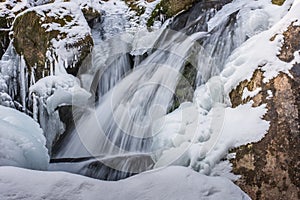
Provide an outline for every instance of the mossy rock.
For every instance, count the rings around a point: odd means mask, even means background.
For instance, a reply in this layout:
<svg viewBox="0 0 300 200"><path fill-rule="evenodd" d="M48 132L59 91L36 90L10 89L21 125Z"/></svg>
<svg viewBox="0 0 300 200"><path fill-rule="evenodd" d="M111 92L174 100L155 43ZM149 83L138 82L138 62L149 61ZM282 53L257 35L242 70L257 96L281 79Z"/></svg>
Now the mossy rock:
<svg viewBox="0 0 300 200"><path fill-rule="evenodd" d="M11 27L16 15L25 10L31 7L43 4L54 2L54 0L48 0L33 2L35 1L28 2L25 5L23 1L6 0L1 0L0 3L1 4L0 9L0 60L3 55L8 47L10 40L9 34ZM19 5L22 4L22 6Z"/></svg>
<svg viewBox="0 0 300 200"><path fill-rule="evenodd" d="M139 0L124 0L125 2L128 6L131 11L135 11L137 16L141 16L140 15L144 14L145 11L145 7L139 5ZM152 2L152 0L147 0L147 2Z"/></svg>
<svg viewBox="0 0 300 200"><path fill-rule="evenodd" d="M272 0L272 2L273 4L280 5L280 6L284 4L283 3L286 1L284 0Z"/></svg>
<svg viewBox="0 0 300 200"><path fill-rule="evenodd" d="M73 13L67 8L74 7L74 4L70 3L53 3L52 5L42 6L30 9L19 15L15 20L13 26L13 44L18 54L23 55L29 70L29 75L34 69L35 77L35 81L50 74L50 66L60 62L60 55L56 51L55 43L61 43L64 52L70 52L70 55L74 58L65 58L62 60L68 60L68 63L66 67L67 72L76 75L79 67L84 58L91 52L91 48L93 45L93 41L90 33L90 29L87 24L81 11L73 9L74 12L81 12L79 13ZM51 56L54 59L49 59L49 52ZM74 53L72 55L73 49L75 49Z"/></svg>
<svg viewBox="0 0 300 200"><path fill-rule="evenodd" d="M155 20L158 20L159 16L162 15L166 18L170 18L174 16L182 11L187 10L192 7L195 3L199 1L200 0L163 0L156 6L147 22L147 27L152 26Z"/></svg>

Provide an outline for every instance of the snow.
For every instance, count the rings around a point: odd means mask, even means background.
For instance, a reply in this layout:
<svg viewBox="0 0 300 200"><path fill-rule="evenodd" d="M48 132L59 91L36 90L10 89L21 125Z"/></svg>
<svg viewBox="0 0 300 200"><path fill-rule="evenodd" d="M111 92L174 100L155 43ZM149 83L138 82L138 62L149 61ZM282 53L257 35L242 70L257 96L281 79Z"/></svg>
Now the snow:
<svg viewBox="0 0 300 200"><path fill-rule="evenodd" d="M138 7L143 8L145 9L144 13L139 16L137 14L135 11L129 11L125 14L127 14L130 21L131 26L129 30L127 31L138 30L142 28L146 28L148 19L150 18L153 11L157 5L161 0L155 0L151 2L147 2L146 0L138 0L136 3ZM162 23L163 22L157 21L155 21L153 27L151 28L155 29L159 29L161 27Z"/></svg>
<svg viewBox="0 0 300 200"><path fill-rule="evenodd" d="M76 57L80 52L80 47L73 47L73 45L78 43L79 41L84 40L87 36L91 35L91 31L80 9L77 4L70 2L56 2L52 4L48 4L27 9L27 10L17 16L23 15L24 13L33 11L40 15L40 22L45 29L49 32L54 31L58 31L59 33L58 37L51 40L50 48L47 57L50 62L51 63L55 62L55 66L51 66L54 67L55 74L65 73L64 68L71 67L78 61ZM47 17L61 19L66 23L64 24L60 24L52 22L47 24Z"/></svg>
<svg viewBox="0 0 300 200"><path fill-rule="evenodd" d="M245 87L243 91L242 98L243 100L249 97L251 98L257 95L261 90L261 88L256 88L255 90L251 91L249 91L247 87L246 88Z"/></svg>
<svg viewBox="0 0 300 200"><path fill-rule="evenodd" d="M56 2L54 3L37 6L27 9L16 16L16 18L20 17L26 13L31 12L36 12L40 17L40 23L42 27L46 29L46 32L57 31L59 32L59 35L51 40L50 48L48 48L47 57L50 64L49 68L57 74L66 73L64 68L73 67L77 61L77 57L80 53L80 47L74 46L79 42L85 39L86 37L91 35L91 31L81 11L79 6L75 3L69 2ZM59 23L51 22L47 21L47 18L52 18L61 20L65 23Z"/></svg>
<svg viewBox="0 0 300 200"><path fill-rule="evenodd" d="M11 18L15 17L15 14L20 12L27 8L49 3L52 1L50 0L25 0L19 1L11 0L7 0L3 2L0 2L0 8L1 12L0 13L0 17L9 17Z"/></svg>
<svg viewBox="0 0 300 200"><path fill-rule="evenodd" d="M227 160L223 161L230 149L253 142L257 142L261 140L267 132L269 128L269 122L265 121L263 118L267 111L265 104L258 107L252 107L252 101L232 109L228 94L242 81L246 79L250 79L253 73L257 68L261 68L264 74L264 81L267 82L281 72L287 73L295 63L300 61L299 53L295 53L295 58L291 63L286 63L280 60L277 56L281 48L283 38L282 34L292 22L298 23L300 18L300 2L295 0L291 8L292 1L286 1L284 5L280 7L272 4L268 1L251 1L247 2L237 0L223 7L219 13L209 21L209 26L211 30L227 12L231 13L240 9L244 11L239 17L242 17L242 24L246 29L247 36L251 38L234 51L227 61L224 69L219 76L213 77L205 84L198 87L194 94L194 99L193 103L185 104L170 114L157 121L155 125L157 132L153 148L155 153L156 167L160 167L170 165L181 165L190 167L204 174L217 174L226 176L234 180L236 177L229 173L230 164ZM251 92L245 87L242 98L253 97L261 91L260 87ZM269 98L272 98L272 94L269 90ZM274 40L270 40L275 34L276 36ZM263 19L265 16L267 20Z"/></svg>
<svg viewBox="0 0 300 200"><path fill-rule="evenodd" d="M210 20L209 25L210 30L220 23L225 14L241 10L240 16L245 33L250 39L234 51L227 61L224 69L219 76L212 77L207 83L198 87L195 92L193 102L182 103L179 108L154 122L153 126L154 144L152 148L154 156L156 169L119 182L105 182L60 172L40 172L8 167L0 167L0 199L20 198L29 199L139 199L250 199L243 192L228 179L235 180L239 178L231 173L231 165L228 160L235 155L228 155L228 150L250 143L260 141L269 130L269 123L263 119L267 111L266 105L252 107L252 101L232 109L228 94L243 80L250 79L254 71L259 67L264 75L264 82L268 82L280 72L288 73L292 66L300 61L300 54L295 52L295 59L289 63L281 61L277 56L283 44L283 33L290 24L299 25L300 21L300 0L286 0L283 6L272 5L269 0L251 1L236 0L222 8L220 12ZM35 122L28 117L14 110L0 106L0 164L37 169L47 169L48 161L47 151L44 138L41 130ZM104 11L107 18L105 36L109 39L112 35L125 31L134 32L136 27L143 27L152 10L159 1L148 3L142 0L137 2L142 6L146 6L146 13L139 17L135 16L123 2L116 0L105 2L99 1L95 3L78 0L73 3L55 3L55 8L48 5L32 8L42 15L45 15L45 10L50 11L49 15L56 16L59 9L65 15L69 15L69 9L64 9L62 5L66 5L81 23L77 28L72 30L73 24L67 24L65 29L56 24L48 24L44 25L49 31L54 30L65 31L71 38L82 37L91 32L86 23L81 20L83 16L78 7L92 6L95 10ZM92 95L81 87L78 78L62 73L43 78L30 88L30 92L34 97L34 106L38 106L35 98L45 103L48 113L54 113L59 106L70 105L84 106ZM125 43L132 41L132 54L141 55L151 48L157 37L157 32L148 33L145 29L133 36L129 36ZM59 66L69 61L69 53L63 48L67 41L53 41L53 46L60 57ZM4 75L0 73L0 104L11 105L11 97L6 94L7 88ZM243 99L257 95L262 89L258 88L251 92L246 87L242 94ZM115 26L116 22L124 23L121 29ZM173 167L161 168L170 165L179 165L187 167ZM273 97L272 91L268 90L269 99ZM123 21L131 17L129 24ZM37 119L37 108L33 117ZM50 51L48 59L53 58ZM136 25L137 20L142 23ZM274 36L274 40L269 40Z"/></svg>
<svg viewBox="0 0 300 200"><path fill-rule="evenodd" d="M181 167L169 167L146 172L127 179L115 182L106 182L61 172L46 172L32 171L10 167L0 167L0 199L26 199L30 200L51 199L62 199L66 200L81 199L118 200L179 200L183 199L190 200L205 199L209 200L224 199L240 200L241 199L250 199L243 191L226 178L204 176L187 168Z"/></svg>
<svg viewBox="0 0 300 200"><path fill-rule="evenodd" d="M260 66L263 72L264 78L264 82L266 83L273 78L277 76L279 72L283 72L289 74L289 71L295 63L300 63L300 58L299 54L295 53L295 59L288 63L280 60L277 56L281 48L283 40L283 33L287 28L290 25L294 22L300 20L300 12L299 14L300 5L299 1L294 1L293 5L287 14L273 26L269 29L263 32L252 37L247 41L240 47L234 51L232 55L230 56L224 69L220 76L224 78L225 86L225 93L229 93L232 89L238 85L238 83L246 79L250 79L254 71ZM270 39L275 36L274 40ZM285 5L289 5L286 1Z"/></svg>
<svg viewBox="0 0 300 200"><path fill-rule="evenodd" d="M58 76L48 76L41 79L36 83L30 87L30 94L35 94L35 95L44 99L47 109L48 113L54 112L58 107L66 105L85 106L88 102L88 101L91 96L89 92L81 88L79 79L71 75L67 74L62 74Z"/></svg>
<svg viewBox="0 0 300 200"><path fill-rule="evenodd" d="M262 120L263 116L267 111L265 105L253 108L252 102L235 108L227 107L225 104L217 103L208 111L202 108L197 110L196 105L191 103L186 103L173 112L163 118L164 119L154 125L156 127L162 127L157 134L153 149L156 154L156 162L155 167L159 167L171 165L179 165L188 166L201 173L209 175L213 171L215 166L224 158L230 149L249 143L261 140L266 133L269 127L269 122Z"/></svg>
<svg viewBox="0 0 300 200"><path fill-rule="evenodd" d="M21 167L32 169L45 170L48 168L48 164L49 160L48 151L45 146L46 141L42 130L36 122L28 116L16 110L6 107L0 106L0 164L1 166L6 165Z"/></svg>

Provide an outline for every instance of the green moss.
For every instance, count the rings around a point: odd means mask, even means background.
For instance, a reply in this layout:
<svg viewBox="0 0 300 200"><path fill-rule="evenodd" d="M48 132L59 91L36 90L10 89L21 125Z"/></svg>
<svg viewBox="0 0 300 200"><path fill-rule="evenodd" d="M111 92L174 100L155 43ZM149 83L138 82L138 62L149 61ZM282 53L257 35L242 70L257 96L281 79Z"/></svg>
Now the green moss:
<svg viewBox="0 0 300 200"><path fill-rule="evenodd" d="M174 16L180 12L184 10L187 10L194 5L194 3L198 2L200 0L162 0L155 8L151 14L150 18L148 19L147 24L148 27L152 26L155 20L157 20L160 15L166 16L165 17L166 19Z"/></svg>
<svg viewBox="0 0 300 200"><path fill-rule="evenodd" d="M284 4L283 3L286 1L284 0L272 0L272 2L273 4L280 5L280 6Z"/></svg>

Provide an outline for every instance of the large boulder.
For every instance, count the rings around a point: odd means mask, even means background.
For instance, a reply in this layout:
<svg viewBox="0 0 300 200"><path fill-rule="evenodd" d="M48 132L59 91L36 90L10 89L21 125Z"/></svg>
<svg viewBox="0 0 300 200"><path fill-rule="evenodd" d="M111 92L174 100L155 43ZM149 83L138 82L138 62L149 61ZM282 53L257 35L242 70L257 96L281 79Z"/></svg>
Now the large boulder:
<svg viewBox="0 0 300 200"><path fill-rule="evenodd" d="M31 7L32 7L53 2L53 0L29 0L25 1L5 0L1 0L0 3L0 60L1 58L8 47L9 43L10 43L9 32L16 15L21 12Z"/></svg>
<svg viewBox="0 0 300 200"><path fill-rule="evenodd" d="M233 172L242 176L237 182L240 187L254 199L299 199L300 195L300 144L300 120L300 99L299 95L300 89L300 64L296 62L289 71L285 73L281 72L269 81L265 81L265 75L262 66L258 66L251 79L240 82L236 88L230 92L230 96L233 107L252 101L254 107L264 104L267 105L268 111L264 118L265 120L270 121L270 127L267 134L261 141L243 146L232 151L236 153L236 158L232 160L233 166ZM277 56L282 62L290 63L300 51L300 27L296 24L292 23L282 35L283 37L281 49ZM246 91L258 94L246 97L242 94ZM276 35L269 40L273 41L277 35ZM253 91L259 91L258 93Z"/></svg>
<svg viewBox="0 0 300 200"><path fill-rule="evenodd" d="M38 80L46 76L63 72L65 70L69 73L76 75L80 65L83 60L91 51L93 45L93 41L91 36L90 29L85 19L83 14L77 5L69 2L63 2L61 3L53 3L35 7L28 9L17 16L13 24L13 44L18 54L23 55L30 75L35 75L34 79Z"/></svg>

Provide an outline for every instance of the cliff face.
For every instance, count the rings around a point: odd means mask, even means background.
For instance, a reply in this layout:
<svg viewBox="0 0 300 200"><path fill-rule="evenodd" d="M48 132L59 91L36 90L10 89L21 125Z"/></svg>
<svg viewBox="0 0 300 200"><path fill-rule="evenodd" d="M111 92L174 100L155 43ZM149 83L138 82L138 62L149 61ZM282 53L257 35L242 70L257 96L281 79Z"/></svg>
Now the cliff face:
<svg viewBox="0 0 300 200"><path fill-rule="evenodd" d="M230 94L230 96L233 107L243 104L252 100L254 107L263 104L267 104L268 111L264 118L270 122L270 127L265 137L259 142L243 146L232 151L236 153L236 158L232 160L233 166L233 172L242 176L237 182L240 187L254 199L298 199L300 196L300 145L300 140L299 136L300 132L300 95L300 64L296 63L292 68L289 75L282 72L266 84L263 80L263 73L258 66L250 81L246 80L241 82ZM290 62L294 57L295 53L299 53L300 47L300 27L291 24L283 34L284 38L284 42L279 55L277 55L279 59L285 62ZM251 91L261 88L260 92L252 98L243 99L242 95L245 88Z"/></svg>

